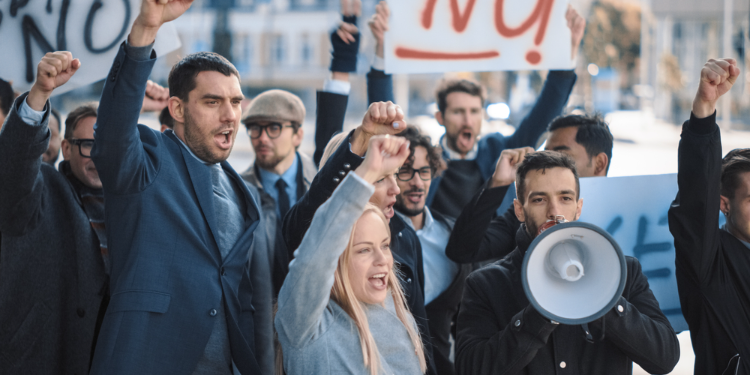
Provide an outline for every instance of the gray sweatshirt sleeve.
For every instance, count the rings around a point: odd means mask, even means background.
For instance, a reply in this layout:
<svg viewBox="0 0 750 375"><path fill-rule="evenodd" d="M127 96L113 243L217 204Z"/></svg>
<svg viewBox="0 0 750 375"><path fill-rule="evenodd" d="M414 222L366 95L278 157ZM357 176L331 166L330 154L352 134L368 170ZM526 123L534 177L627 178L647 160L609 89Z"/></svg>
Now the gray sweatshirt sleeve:
<svg viewBox="0 0 750 375"><path fill-rule="evenodd" d="M343 253L348 243L351 231L356 221L361 215L366 204L374 191L374 186L353 173L349 173L327 201L319 207L299 247L295 252L295 258L290 264L289 272L280 291L278 299L278 311L275 318L275 324L280 341L289 343L292 347L300 347L312 339L319 330L323 315L329 300L339 256Z"/></svg>

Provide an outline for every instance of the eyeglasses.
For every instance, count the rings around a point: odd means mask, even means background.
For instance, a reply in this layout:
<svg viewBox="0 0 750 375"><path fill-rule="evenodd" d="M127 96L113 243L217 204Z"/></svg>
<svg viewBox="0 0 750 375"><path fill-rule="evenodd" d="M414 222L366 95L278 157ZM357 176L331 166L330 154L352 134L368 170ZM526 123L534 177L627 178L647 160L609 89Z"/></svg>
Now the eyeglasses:
<svg viewBox="0 0 750 375"><path fill-rule="evenodd" d="M423 167L419 169L414 169L410 167L402 167L396 175L399 180L404 182L412 180L412 179L416 173L420 173L419 174L420 179L424 181L428 181L432 179L432 169L429 167Z"/></svg>
<svg viewBox="0 0 750 375"><path fill-rule="evenodd" d="M264 129L265 129L267 135L270 139L274 139L279 137L283 128L294 128L294 125L284 125L280 123L272 123L268 125L261 125L254 123L250 123L246 125L249 134L252 139L256 139L260 137Z"/></svg>
<svg viewBox="0 0 750 375"><path fill-rule="evenodd" d="M79 150L79 154L83 157L90 158L91 156L91 151L94 145L95 141L94 139L71 139L68 141L74 145L78 146Z"/></svg>

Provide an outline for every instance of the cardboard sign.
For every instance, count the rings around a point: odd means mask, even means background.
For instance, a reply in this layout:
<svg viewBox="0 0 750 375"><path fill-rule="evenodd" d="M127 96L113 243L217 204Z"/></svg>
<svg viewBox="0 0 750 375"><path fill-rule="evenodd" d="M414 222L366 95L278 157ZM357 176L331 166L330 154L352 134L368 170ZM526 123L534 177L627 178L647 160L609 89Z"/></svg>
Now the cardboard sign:
<svg viewBox="0 0 750 375"><path fill-rule="evenodd" d="M140 9L140 0L113 0L105 2L101 0L0 0L0 50L5 55L0 61L0 78L13 81L14 89L22 92L28 90L34 82L37 65L45 53L55 51L71 51L74 58L79 58L82 64L80 69L67 84L55 90L53 94L59 94L106 78L121 43L125 40ZM155 51L161 56L180 47L180 42L173 25L167 24L162 27L156 40Z"/></svg>
<svg viewBox="0 0 750 375"><path fill-rule="evenodd" d="M571 69L571 34L565 19L568 0L413 0L413 1L389 1L391 12L388 31L385 37L385 67L387 73L423 73L457 71L537 70L542 69Z"/></svg>

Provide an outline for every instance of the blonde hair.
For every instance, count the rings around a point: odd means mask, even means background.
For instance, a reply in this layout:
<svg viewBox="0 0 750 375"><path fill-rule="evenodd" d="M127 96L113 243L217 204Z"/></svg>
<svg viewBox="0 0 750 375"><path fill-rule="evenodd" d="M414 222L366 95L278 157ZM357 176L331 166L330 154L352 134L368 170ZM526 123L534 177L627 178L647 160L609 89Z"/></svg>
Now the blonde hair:
<svg viewBox="0 0 750 375"><path fill-rule="evenodd" d="M351 317L358 329L365 366L369 367L371 375L378 375L380 361L377 346L370 330L366 315L361 304L354 294L353 288L348 276L349 262L356 226L356 222L351 234L347 248L339 258L338 265L335 273L334 284L331 290L331 298ZM404 325L415 349L415 353L418 357L422 374L427 369L421 339L418 332L412 324L411 315L403 292L394 267L388 274L387 284L393 299L397 317ZM388 222L381 209L368 202L360 219L369 213L373 213L380 218L390 236Z"/></svg>
<svg viewBox="0 0 750 375"><path fill-rule="evenodd" d="M319 164L319 168L321 171L323 167L332 154L335 152L346 139L349 133L343 133L343 132L333 136L328 143L325 148Z"/></svg>
<svg viewBox="0 0 750 375"><path fill-rule="evenodd" d="M331 290L330 296L350 317L357 327L365 366L370 368L370 375L378 375L380 362L377 346L370 330L366 315L361 304L355 295L348 274L350 256L356 229L356 221L351 232L347 248L339 258L337 267L334 276L334 284ZM413 318L406 303L405 296L396 273L395 265L388 274L387 283L393 299L396 314L406 329L414 348L420 364L420 369L424 375L426 369L426 362L422 342L418 331L412 323ZM275 364L275 375L284 375L283 351L278 341L278 333L274 332L276 349ZM373 213L381 219L390 238L390 229L387 221L381 209L371 203L367 203L363 212L357 222L368 213ZM278 306L274 303L274 317ZM325 161L325 153L320 165ZM337 144L333 149L339 148Z"/></svg>

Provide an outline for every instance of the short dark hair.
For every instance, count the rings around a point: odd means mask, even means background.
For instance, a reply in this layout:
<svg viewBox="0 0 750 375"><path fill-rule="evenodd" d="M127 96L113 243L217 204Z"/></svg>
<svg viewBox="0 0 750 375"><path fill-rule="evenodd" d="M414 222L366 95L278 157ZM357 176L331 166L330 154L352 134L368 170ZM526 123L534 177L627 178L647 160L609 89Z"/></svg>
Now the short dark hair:
<svg viewBox="0 0 750 375"><path fill-rule="evenodd" d="M59 133L62 129L62 125L60 113L55 109L53 108L51 108L51 114L57 121L58 131Z"/></svg>
<svg viewBox="0 0 750 375"><path fill-rule="evenodd" d="M9 82L8 82L0 78L0 111L4 115L8 115L13 102L15 98L14 92Z"/></svg>
<svg viewBox="0 0 750 375"><path fill-rule="evenodd" d="M568 155L555 151L538 151L540 152L527 153L523 161L519 166L516 173L516 181L517 197L522 204L525 203L525 193L526 185L525 178L529 171L541 170L543 174L547 168L551 168L560 167L568 169L573 173L576 183L576 198L578 199L580 195L580 191L579 176L576 169L574 160Z"/></svg>
<svg viewBox="0 0 750 375"><path fill-rule="evenodd" d="M171 115L169 111L169 107L165 107L160 113L158 117L159 123L162 125L166 125L169 129L173 129L174 127L174 120Z"/></svg>
<svg viewBox="0 0 750 375"><path fill-rule="evenodd" d="M721 189L720 194L730 199L734 199L735 194L741 183L740 175L745 172L750 172L750 148L744 148L742 149L735 149L729 152L722 160L721 179Z"/></svg>
<svg viewBox="0 0 750 375"><path fill-rule="evenodd" d="M448 95L454 92L462 92L480 98L482 107L484 107L485 99L485 89L477 82L465 79L448 79L441 82L436 90L436 98L439 111L444 114L447 108L447 99Z"/></svg>
<svg viewBox="0 0 750 375"><path fill-rule="evenodd" d="M66 125L64 139L70 140L74 138L73 134L75 129L82 119L89 117L97 117L98 103L94 102L90 102L79 106L69 113L66 119L65 124Z"/></svg>
<svg viewBox="0 0 750 375"><path fill-rule="evenodd" d="M196 84L195 78L200 72L209 71L215 71L227 76L233 75L240 79L239 73L233 64L221 55L211 52L198 52L186 56L173 66L168 77L168 85L171 96L175 96L184 101L188 100L189 92L196 88Z"/></svg>
<svg viewBox="0 0 750 375"><path fill-rule="evenodd" d="M613 136L608 125L599 114L592 115L569 115L557 117L549 124L548 131L552 132L558 129L570 127L578 127L575 141L584 147L589 158L590 159L603 152L607 155L609 162L607 165L607 172L611 164L613 144Z"/></svg>
<svg viewBox="0 0 750 375"><path fill-rule="evenodd" d="M427 157L429 165L432 170L433 178L445 169L446 164L441 155L438 148L434 147L429 136L421 134L418 128L411 126L407 126L406 130L397 135L403 137L410 142L410 154L405 163L413 164L415 151L416 147L424 147L427 152Z"/></svg>

